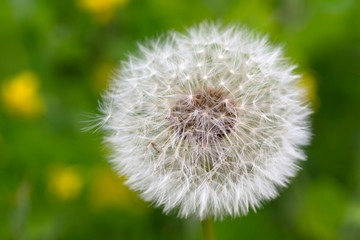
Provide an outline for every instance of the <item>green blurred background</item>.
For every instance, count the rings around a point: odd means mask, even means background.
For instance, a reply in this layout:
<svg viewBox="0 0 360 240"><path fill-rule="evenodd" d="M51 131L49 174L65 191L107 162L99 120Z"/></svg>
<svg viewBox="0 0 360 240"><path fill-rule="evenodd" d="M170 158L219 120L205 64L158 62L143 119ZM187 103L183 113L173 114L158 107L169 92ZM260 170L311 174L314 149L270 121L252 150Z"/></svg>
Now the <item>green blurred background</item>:
<svg viewBox="0 0 360 240"><path fill-rule="evenodd" d="M57 1L35 0L0 0L0 239L200 239L199 222L194 219L182 220L173 215L165 217L161 211L142 201L122 184L123 180L116 177L106 160L107 151L101 143L101 134L83 133L80 128L85 127L88 113L96 113L97 101L111 71L127 53L136 50L136 43L173 29L183 31L185 27L206 19L220 19L224 22L242 23L258 31L269 34L271 40L276 43L284 43L286 55L299 65L298 72L305 76L301 84L307 91L314 108L313 123L314 136L311 146L307 147L308 161L301 164L303 169L287 189L283 189L277 199L265 204L264 208L240 218L226 220L215 224L217 239L360 239L360 0L254 0L250 1L182 0L69 0Z"/></svg>

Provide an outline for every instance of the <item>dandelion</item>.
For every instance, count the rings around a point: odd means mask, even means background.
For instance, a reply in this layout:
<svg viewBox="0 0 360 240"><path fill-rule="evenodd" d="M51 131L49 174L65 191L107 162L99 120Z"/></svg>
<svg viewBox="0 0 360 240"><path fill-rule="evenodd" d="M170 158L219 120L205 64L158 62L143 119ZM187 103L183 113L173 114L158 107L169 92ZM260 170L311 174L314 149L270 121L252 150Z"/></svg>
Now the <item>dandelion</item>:
<svg viewBox="0 0 360 240"><path fill-rule="evenodd" d="M94 69L92 81L91 80L91 85L94 91L98 92L100 90L104 90L102 89L106 88L107 81L107 77L111 72L113 68L113 64L112 64L108 62L104 62L104 63L98 63Z"/></svg>
<svg viewBox="0 0 360 240"><path fill-rule="evenodd" d="M113 154L111 161L120 174L127 178L126 184L132 189L138 191L143 199L163 208L164 212L176 211L180 217L194 216L201 220L210 218L221 219L227 216L246 215L250 209L256 210L265 201L275 198L278 194L278 187L285 187L299 169L298 161L306 158L300 147L309 143L310 135L308 124L309 108L303 99L305 93L298 85L299 76L293 73L295 66L289 64L282 54L282 48L271 46L266 39L238 26L223 26L211 23L203 23L187 30L186 34L171 32L162 38L153 40L147 45L140 45L137 56L131 55L121 66L104 96L100 109L102 116L97 126L101 126L106 133L105 141L110 144Z"/></svg>
<svg viewBox="0 0 360 240"><path fill-rule="evenodd" d="M118 7L122 7L126 5L127 4L129 0L77 0L78 6L83 9L91 13L95 16L96 21L97 21L104 24L108 23L115 15L116 10Z"/></svg>
<svg viewBox="0 0 360 240"><path fill-rule="evenodd" d="M129 213L133 215L142 215L146 214L147 210L145 204L136 196L134 192L130 191L127 187L123 185L123 179L118 177L108 169L104 169L100 168L95 172L93 181L91 183L90 188L89 201L93 209L100 210L107 209L111 208L120 209Z"/></svg>
<svg viewBox="0 0 360 240"><path fill-rule="evenodd" d="M39 78L34 72L30 71L23 71L18 74L2 84L1 89L1 93L4 106L8 113L13 116L28 118L33 118L38 116L42 114L44 110L44 102L43 98L39 95Z"/></svg>
<svg viewBox="0 0 360 240"><path fill-rule="evenodd" d="M79 174L74 167L69 166L65 167L61 167L59 166L50 171L48 182L48 190L61 200L66 201L74 200L80 195L83 185L83 181Z"/></svg>
<svg viewBox="0 0 360 240"><path fill-rule="evenodd" d="M311 103L311 107L315 110L317 109L320 103L319 96L318 98L317 91L317 82L314 76L315 75L310 72L305 72L300 82L298 83L300 87L304 89L306 93L305 96Z"/></svg>

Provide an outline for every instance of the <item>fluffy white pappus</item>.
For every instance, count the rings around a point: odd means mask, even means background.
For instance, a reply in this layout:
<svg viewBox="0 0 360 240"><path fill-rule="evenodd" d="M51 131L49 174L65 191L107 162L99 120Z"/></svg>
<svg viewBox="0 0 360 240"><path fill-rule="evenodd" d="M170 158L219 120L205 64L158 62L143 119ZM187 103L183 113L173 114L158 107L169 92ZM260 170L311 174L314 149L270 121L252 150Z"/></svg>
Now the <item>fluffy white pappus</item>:
<svg viewBox="0 0 360 240"><path fill-rule="evenodd" d="M203 23L188 29L186 33L170 32L161 38L153 40L147 45L140 45L138 54L129 57L118 70L103 99L101 110L103 114L99 124L106 133L105 141L110 144L113 154L111 161L120 174L127 176L126 184L132 189L138 191L143 199L163 207L165 213L175 210L180 217L195 216L201 220L211 217L222 219L227 216L246 215L250 209L260 207L262 202L275 198L278 194L278 188L286 186L299 169L298 161L307 159L300 147L310 143L309 116L311 112L304 99L304 92L297 84L299 76L293 73L295 66L289 64L287 59L283 57L281 48L270 45L267 39L238 26L224 26L212 23Z"/></svg>

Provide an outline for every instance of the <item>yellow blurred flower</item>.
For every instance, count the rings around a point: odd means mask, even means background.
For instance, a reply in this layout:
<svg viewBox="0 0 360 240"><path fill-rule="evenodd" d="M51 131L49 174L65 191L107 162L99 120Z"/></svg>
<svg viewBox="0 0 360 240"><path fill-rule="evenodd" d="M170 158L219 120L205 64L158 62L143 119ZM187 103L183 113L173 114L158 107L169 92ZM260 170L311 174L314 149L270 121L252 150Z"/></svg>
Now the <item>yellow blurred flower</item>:
<svg viewBox="0 0 360 240"><path fill-rule="evenodd" d="M317 83L315 78L311 73L307 72L303 74L302 79L299 83L300 87L301 87L306 90L307 97L310 101L313 109L315 109L318 107L319 103L319 99L317 93Z"/></svg>
<svg viewBox="0 0 360 240"><path fill-rule="evenodd" d="M42 98L39 93L39 80L38 76L34 73L30 71L23 71L17 75L2 84L1 92L2 94L2 100L5 108L10 115L11 115L29 118L38 116L42 114L44 109L44 102Z"/></svg>
<svg viewBox="0 0 360 240"><path fill-rule="evenodd" d="M94 14L96 20L100 23L106 23L112 19L114 17L115 13L117 7L121 7L127 4L128 0L78 0L78 3L79 7L93 14Z"/></svg>
<svg viewBox="0 0 360 240"><path fill-rule="evenodd" d="M58 166L50 170L48 182L48 188L49 192L50 192L61 200L66 201L76 199L80 195L83 185L83 181L79 174L74 167L69 166L63 167Z"/></svg>
<svg viewBox="0 0 360 240"><path fill-rule="evenodd" d="M97 209L115 208L119 208L128 212L135 215L142 215L147 211L146 204L136 196L136 194L128 189L124 184L124 179L118 177L114 172L109 169L100 169L97 174L95 174L94 180L90 188L90 203Z"/></svg>
<svg viewBox="0 0 360 240"><path fill-rule="evenodd" d="M96 66L95 71L93 75L94 76L92 80L92 86L96 92L98 92L104 89L105 89L106 86L109 78L114 67L114 65L108 62L103 62L105 63L101 63Z"/></svg>

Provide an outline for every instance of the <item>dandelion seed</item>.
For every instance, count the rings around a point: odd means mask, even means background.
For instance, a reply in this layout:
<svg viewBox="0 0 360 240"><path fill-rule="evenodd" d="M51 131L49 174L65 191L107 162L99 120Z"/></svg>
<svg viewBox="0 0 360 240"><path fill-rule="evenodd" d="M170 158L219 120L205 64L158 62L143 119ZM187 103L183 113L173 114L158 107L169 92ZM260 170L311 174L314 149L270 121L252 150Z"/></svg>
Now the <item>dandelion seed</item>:
<svg viewBox="0 0 360 240"><path fill-rule="evenodd" d="M104 114L100 124L106 133L106 140L110 145L114 153L111 161L119 172L127 178L126 184L138 191L144 200L153 202L158 206L162 206L166 213L175 209L181 217L195 216L201 220L211 217L222 219L227 216L246 215L250 209L258 208L263 201L274 199L278 195L277 186L285 187L298 170L298 161L306 158L300 147L309 143L310 135L308 124L308 117L311 112L304 101L304 94L297 84L298 76L292 72L294 66L290 65L282 55L280 48L272 46L265 39L242 28L232 26L226 27L210 23L204 23L188 29L186 34L172 33L162 41L154 40L146 46L141 46L139 57L130 57L129 61L124 62L105 96L101 110ZM226 51L226 58L218 53Z"/></svg>

